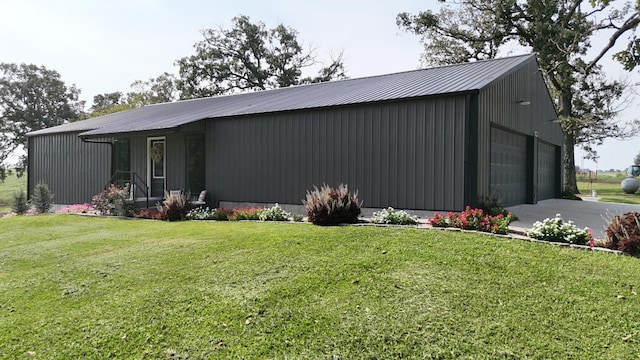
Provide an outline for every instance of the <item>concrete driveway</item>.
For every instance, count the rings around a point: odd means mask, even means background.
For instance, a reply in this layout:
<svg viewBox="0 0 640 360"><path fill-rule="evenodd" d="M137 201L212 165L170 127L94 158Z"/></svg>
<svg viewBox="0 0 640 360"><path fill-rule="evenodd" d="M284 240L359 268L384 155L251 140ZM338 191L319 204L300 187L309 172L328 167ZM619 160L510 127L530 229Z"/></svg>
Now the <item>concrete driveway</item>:
<svg viewBox="0 0 640 360"><path fill-rule="evenodd" d="M553 217L557 214L560 214L564 220L571 220L580 228L588 227L592 229L595 237L603 238L605 233L608 222L613 216L633 211L640 212L640 205L636 205L612 203L601 203L596 201L588 200L579 201L558 199L549 199L540 201L535 205L524 204L506 208L520 218L509 226L520 229L531 228L534 222Z"/></svg>

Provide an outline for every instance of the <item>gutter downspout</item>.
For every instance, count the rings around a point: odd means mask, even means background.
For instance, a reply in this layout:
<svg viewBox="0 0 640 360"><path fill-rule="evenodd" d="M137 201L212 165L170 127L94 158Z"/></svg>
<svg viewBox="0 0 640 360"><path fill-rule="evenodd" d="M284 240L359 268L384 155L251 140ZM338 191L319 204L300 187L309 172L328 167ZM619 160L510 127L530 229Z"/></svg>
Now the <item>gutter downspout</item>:
<svg viewBox="0 0 640 360"><path fill-rule="evenodd" d="M111 158L110 171L109 173L113 175L115 173L114 160L114 145L115 141L113 140L106 141L104 140L92 140L87 138L83 136L79 136L83 143L102 144L110 145L111 154Z"/></svg>

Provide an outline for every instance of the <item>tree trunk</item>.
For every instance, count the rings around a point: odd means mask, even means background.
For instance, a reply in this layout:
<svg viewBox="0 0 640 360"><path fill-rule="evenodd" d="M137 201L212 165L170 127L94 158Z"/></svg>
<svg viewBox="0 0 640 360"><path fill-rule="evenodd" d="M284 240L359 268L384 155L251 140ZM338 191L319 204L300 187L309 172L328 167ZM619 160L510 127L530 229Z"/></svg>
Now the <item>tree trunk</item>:
<svg viewBox="0 0 640 360"><path fill-rule="evenodd" d="M575 166L575 138L573 130L574 127L572 123L572 102L573 94L570 88L568 89L562 89L561 104L561 115L564 123L563 126L564 139L563 158L563 171L564 175L563 180L563 197L568 198L573 198L575 194L579 193L577 186Z"/></svg>
<svg viewBox="0 0 640 360"><path fill-rule="evenodd" d="M564 179L563 186L563 197L572 198L574 195L579 193L577 186L576 177L575 162L574 151L575 143L573 135L565 131L564 137L563 160Z"/></svg>

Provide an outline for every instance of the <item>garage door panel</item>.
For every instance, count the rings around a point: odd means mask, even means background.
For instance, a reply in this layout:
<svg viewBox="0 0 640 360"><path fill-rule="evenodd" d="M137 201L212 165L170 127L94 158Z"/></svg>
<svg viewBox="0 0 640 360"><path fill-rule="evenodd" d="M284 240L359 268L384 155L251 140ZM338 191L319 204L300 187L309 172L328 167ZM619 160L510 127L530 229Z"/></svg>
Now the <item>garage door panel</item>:
<svg viewBox="0 0 640 360"><path fill-rule="evenodd" d="M527 169L527 140L525 136L516 134L500 129L492 128L491 133L491 187L492 195L497 195L501 200L503 206L507 206L525 203L526 199Z"/></svg>
<svg viewBox="0 0 640 360"><path fill-rule="evenodd" d="M538 199L542 200L556 197L557 183L557 179L556 175L557 167L556 146L548 144L539 141L538 148Z"/></svg>

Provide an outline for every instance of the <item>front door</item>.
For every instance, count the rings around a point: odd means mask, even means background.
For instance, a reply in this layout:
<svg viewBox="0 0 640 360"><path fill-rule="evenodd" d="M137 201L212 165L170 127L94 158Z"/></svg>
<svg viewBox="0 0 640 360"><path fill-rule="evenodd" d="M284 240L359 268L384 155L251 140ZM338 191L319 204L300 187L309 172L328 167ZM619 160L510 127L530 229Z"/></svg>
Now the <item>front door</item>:
<svg viewBox="0 0 640 360"><path fill-rule="evenodd" d="M158 197L162 198L166 189L166 141L165 137L154 137L150 138L147 138L148 160L148 183L151 189L150 194L151 197Z"/></svg>

